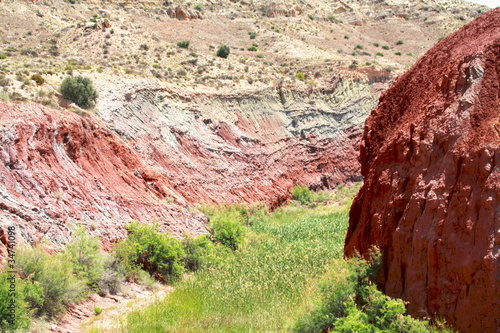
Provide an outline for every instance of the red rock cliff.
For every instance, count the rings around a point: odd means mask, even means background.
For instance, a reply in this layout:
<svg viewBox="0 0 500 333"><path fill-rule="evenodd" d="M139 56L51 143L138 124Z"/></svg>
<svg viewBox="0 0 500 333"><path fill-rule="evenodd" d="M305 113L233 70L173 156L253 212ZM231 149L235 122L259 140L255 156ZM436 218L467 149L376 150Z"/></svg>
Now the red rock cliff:
<svg viewBox="0 0 500 333"><path fill-rule="evenodd" d="M384 255L384 268L381 274L381 284L386 293L409 301L408 308L411 315L443 317L462 332L498 332L500 325L499 257L500 252L500 8L486 13L436 45L388 90L382 95L378 106L367 119L361 147L362 174L365 178L365 183L355 200L350 213L350 224L344 250L348 256L358 251L364 255L372 245L377 245Z"/></svg>

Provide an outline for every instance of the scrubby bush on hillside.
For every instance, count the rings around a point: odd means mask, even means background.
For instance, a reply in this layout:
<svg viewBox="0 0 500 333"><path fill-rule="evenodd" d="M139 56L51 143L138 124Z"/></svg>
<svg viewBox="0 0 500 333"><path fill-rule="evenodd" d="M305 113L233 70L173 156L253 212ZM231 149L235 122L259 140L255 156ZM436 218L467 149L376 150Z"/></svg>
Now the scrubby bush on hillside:
<svg viewBox="0 0 500 333"><path fill-rule="evenodd" d="M169 235L160 233L157 225L142 225L136 222L133 222L126 227L128 234L128 238L116 246L116 254L122 261L122 263L130 275L136 275L139 269L143 269L159 280L166 282L173 282L180 279L184 270L182 260L185 255L182 243L177 239Z"/></svg>
<svg viewBox="0 0 500 333"><path fill-rule="evenodd" d="M66 98L73 101L79 106L83 108L90 108L94 106L95 101L97 97L97 94L94 88L90 79L80 76L75 77L69 76L61 83L60 90L61 94Z"/></svg>
<svg viewBox="0 0 500 333"><path fill-rule="evenodd" d="M33 282L31 278L22 279L16 274L9 273L5 270L0 273L0 332L12 332L18 330L24 331L29 327L31 320L31 316L33 312L33 307L38 307L43 302L42 295L42 289L40 285Z"/></svg>
<svg viewBox="0 0 500 333"><path fill-rule="evenodd" d="M217 56L222 58L226 58L228 57L230 53L230 49L229 46L225 45L221 45L218 50L216 54Z"/></svg>
<svg viewBox="0 0 500 333"><path fill-rule="evenodd" d="M61 255L50 255L37 248L33 249L25 249L18 252L17 261L18 267L23 276L29 277L41 287L42 291L40 300L31 305L37 316L43 316L54 317L64 311L67 305L76 301L83 297L85 290L85 285L74 274L72 263L68 261Z"/></svg>
<svg viewBox="0 0 500 333"><path fill-rule="evenodd" d="M98 291L98 282L104 270L100 247L100 243L99 239L90 236L85 229L81 228L75 232L70 243L66 248L66 253L64 254L64 258L73 264L74 273L86 284L94 291Z"/></svg>
<svg viewBox="0 0 500 333"><path fill-rule="evenodd" d="M45 79L39 74L34 74L31 76L31 80L35 81L37 84L38 85L43 85L45 83Z"/></svg>
<svg viewBox="0 0 500 333"><path fill-rule="evenodd" d="M186 41L179 41L177 44L177 46L181 48L185 48L187 49L189 47L190 43L190 41L188 40Z"/></svg>

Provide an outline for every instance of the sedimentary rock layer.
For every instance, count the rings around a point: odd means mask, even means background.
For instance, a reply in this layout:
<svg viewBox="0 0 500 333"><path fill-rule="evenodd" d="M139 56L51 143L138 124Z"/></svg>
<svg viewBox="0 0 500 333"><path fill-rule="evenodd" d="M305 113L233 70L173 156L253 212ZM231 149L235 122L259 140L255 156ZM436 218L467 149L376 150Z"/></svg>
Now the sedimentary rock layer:
<svg viewBox="0 0 500 333"><path fill-rule="evenodd" d="M128 81L119 79L115 85L110 78L104 85L97 82L100 97L97 107L97 115L87 114L83 116L67 110L55 110L32 104L0 104L1 137L0 146L0 229L15 224L22 239L32 243L48 240L58 246L66 244L78 224L82 225L95 235L101 236L107 247L126 236L124 226L132 219L147 222L158 222L163 230L176 234L206 232L205 220L194 208L196 204L264 201L273 207L290 198L290 190L294 184L303 184L313 188L330 188L339 183L360 180L357 146L361 137L361 126L389 74L376 72L334 76L328 86L318 89L277 86L265 91L238 93L190 93L169 88L157 81L145 80Z"/></svg>
<svg viewBox="0 0 500 333"><path fill-rule="evenodd" d="M384 256L384 268L380 275L381 285L387 294L409 300L408 308L411 315L441 317L463 332L498 332L500 313L499 271L500 237L500 8L488 12L439 43L433 48L389 89L382 96L379 104L367 120L361 145L362 172L365 182L352 207L345 251L348 256L357 252L367 254L371 246L378 245Z"/></svg>

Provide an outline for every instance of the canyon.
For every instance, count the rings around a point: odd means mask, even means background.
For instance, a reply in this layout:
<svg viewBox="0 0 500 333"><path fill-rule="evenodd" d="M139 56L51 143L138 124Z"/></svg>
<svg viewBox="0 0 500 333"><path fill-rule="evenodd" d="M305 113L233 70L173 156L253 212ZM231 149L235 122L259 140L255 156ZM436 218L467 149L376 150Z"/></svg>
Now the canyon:
<svg viewBox="0 0 500 333"><path fill-rule="evenodd" d="M410 314L421 317L441 317L462 332L498 332L500 313L499 261L500 251L500 160L500 106L499 102L500 62L500 9L495 9L482 16L445 39L434 47L405 74L398 78L391 88L384 92L377 107L367 119L360 150L364 184L354 201L350 215L350 224L345 247L346 255L363 254L368 255L372 246L378 247L383 255L384 267L378 277L381 288L390 296L399 297L407 301Z"/></svg>
<svg viewBox="0 0 500 333"><path fill-rule="evenodd" d="M125 226L132 220L159 224L160 230L178 237L208 233L206 216L197 209L198 205L265 202L271 210L289 201L293 185L304 185L313 190L331 190L339 185L365 181L351 208L345 255L368 255L374 245L383 253L383 265L376 282L388 295L405 299L409 312L416 317L442 318L462 332L495 332L498 328L500 290L498 286L500 171L500 115L500 12L457 0L385 1L293 1L289 3L230 1L201 1L196 6L173 1L128 1L124 2L78 1L74 4L53 0L39 2L2 0L0 18L0 162L0 263L7 258L7 226L15 226L18 243L43 244L51 251L63 249L79 226L101 239L105 251L127 236ZM67 75L83 75L93 81L99 97L93 110L83 110L59 94L58 87ZM227 42L232 53L226 60L215 56L215 48ZM175 45L180 41L190 41L188 48ZM39 74L44 81L33 81L33 74ZM255 41L258 54L248 48ZM26 17L35 23L26 28Z"/></svg>

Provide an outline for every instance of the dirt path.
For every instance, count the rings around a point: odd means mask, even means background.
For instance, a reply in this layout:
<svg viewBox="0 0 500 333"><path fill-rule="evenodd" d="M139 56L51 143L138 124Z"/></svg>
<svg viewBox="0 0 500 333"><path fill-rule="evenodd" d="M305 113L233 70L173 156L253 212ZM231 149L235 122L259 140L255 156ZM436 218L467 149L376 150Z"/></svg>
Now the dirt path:
<svg viewBox="0 0 500 333"><path fill-rule="evenodd" d="M50 329L52 332L67 333L102 332L121 332L120 326L125 314L138 309L144 308L149 305L164 298L173 288L170 286L156 284L153 291L148 290L145 286L128 283L124 285L125 292L121 294L102 297L96 294L92 295L89 299L71 308L56 325L51 325ZM102 309L102 313L98 315L94 314L96 306Z"/></svg>

